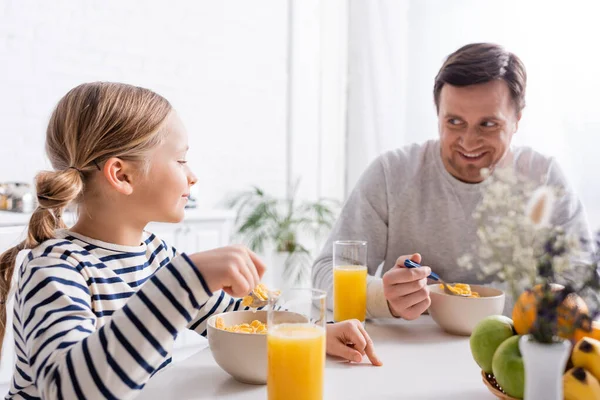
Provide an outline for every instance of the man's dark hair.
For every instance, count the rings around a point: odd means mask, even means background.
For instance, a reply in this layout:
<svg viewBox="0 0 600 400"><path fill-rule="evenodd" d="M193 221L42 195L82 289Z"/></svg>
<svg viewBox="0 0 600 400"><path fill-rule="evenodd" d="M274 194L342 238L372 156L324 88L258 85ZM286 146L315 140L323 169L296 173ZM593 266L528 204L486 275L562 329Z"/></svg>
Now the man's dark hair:
<svg viewBox="0 0 600 400"><path fill-rule="evenodd" d="M499 79L506 82L510 91L517 113L525 107L526 71L523 63L516 55L495 44L487 43L474 43L466 45L449 55L435 78L434 91L434 99L437 112L439 112L439 104L442 87L446 84L457 86L465 86L484 83Z"/></svg>

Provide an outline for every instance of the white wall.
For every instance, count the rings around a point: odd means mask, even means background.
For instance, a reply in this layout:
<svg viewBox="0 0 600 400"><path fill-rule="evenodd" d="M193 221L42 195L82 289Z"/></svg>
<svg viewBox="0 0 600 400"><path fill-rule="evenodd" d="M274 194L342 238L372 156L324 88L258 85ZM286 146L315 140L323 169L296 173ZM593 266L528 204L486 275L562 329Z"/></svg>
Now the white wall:
<svg viewBox="0 0 600 400"><path fill-rule="evenodd" d="M348 11L347 0L289 0L292 5L290 37L290 104L289 125L291 138L290 167L290 181L300 178L299 196L306 198L314 198L325 197L339 199L344 199L344 185L346 146L346 121L348 24Z"/></svg>
<svg viewBox="0 0 600 400"><path fill-rule="evenodd" d="M47 166L43 147L46 123L53 107L62 95L81 82L99 80L121 81L150 88L162 94L174 104L188 128L191 148L189 162L199 177L198 196L203 206L210 207L218 203L228 191L241 189L251 184L258 184L279 195L285 194L286 164L286 111L287 3L279 0L171 1L45 1L1 0L0 5L0 159L0 181L31 181L36 171Z"/></svg>
<svg viewBox="0 0 600 400"><path fill-rule="evenodd" d="M409 36L409 0L351 0L350 5L348 103L348 132L346 189L349 194L368 164L382 152L402 146L406 142L402 133L405 129L407 119L408 93L406 86L409 77L407 73L410 60L408 56Z"/></svg>
<svg viewBox="0 0 600 400"><path fill-rule="evenodd" d="M0 0L0 166L0 181L30 181L39 169L48 168L43 147L46 123L54 105L70 88L84 81L105 80L120 81L150 88L165 96L176 107L189 131L191 147L189 161L200 180L196 186L201 207L217 207L226 194L257 184L275 195L283 196L290 181L301 180L301 198L343 197L345 108L346 32L345 0L333 0L325 3L320 0L289 1L277 0L168 1L164 0L98 1L60 1Z"/></svg>

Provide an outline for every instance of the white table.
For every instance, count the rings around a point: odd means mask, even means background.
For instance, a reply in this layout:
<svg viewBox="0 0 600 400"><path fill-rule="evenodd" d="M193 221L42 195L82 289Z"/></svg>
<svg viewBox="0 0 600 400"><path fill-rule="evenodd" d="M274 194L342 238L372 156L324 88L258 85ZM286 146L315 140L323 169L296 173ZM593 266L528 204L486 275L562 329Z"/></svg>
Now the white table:
<svg viewBox="0 0 600 400"><path fill-rule="evenodd" d="M325 376L325 399L402 399L419 400L430 399L495 400L481 380L480 370L471 357L468 338L448 335L439 329L429 316L423 316L416 321L378 320L367 323L367 330L375 342L377 353L384 363L383 367L373 367L366 361L361 364L350 364L331 358L327 360ZM267 399L266 386L247 385L235 381L216 364L209 349L205 349L187 359L168 367L151 379L138 398L146 400L181 399Z"/></svg>

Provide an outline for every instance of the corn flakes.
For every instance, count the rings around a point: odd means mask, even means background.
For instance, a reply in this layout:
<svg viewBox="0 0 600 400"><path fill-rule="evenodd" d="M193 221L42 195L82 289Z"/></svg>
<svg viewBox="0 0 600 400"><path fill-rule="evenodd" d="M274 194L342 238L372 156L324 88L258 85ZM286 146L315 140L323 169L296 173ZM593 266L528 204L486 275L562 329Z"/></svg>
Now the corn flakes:
<svg viewBox="0 0 600 400"><path fill-rule="evenodd" d="M244 323L230 326L226 327L222 318L217 316L215 323L215 327L219 329L231 332L239 333L260 334L267 334L267 325L260 321L254 320L250 323Z"/></svg>
<svg viewBox="0 0 600 400"><path fill-rule="evenodd" d="M242 306L247 307L251 306L253 302L254 296L259 300L264 301L268 300L268 295L269 291L265 284L261 283L255 287L252 294L245 296L242 300ZM273 293L279 293L277 290Z"/></svg>
<svg viewBox="0 0 600 400"><path fill-rule="evenodd" d="M469 284L468 284L457 283L453 285L449 284L446 284L446 285L450 291L454 293L454 294L467 296L471 298L478 298L481 296L476 292L472 291ZM441 284L440 286L443 290L445 286Z"/></svg>

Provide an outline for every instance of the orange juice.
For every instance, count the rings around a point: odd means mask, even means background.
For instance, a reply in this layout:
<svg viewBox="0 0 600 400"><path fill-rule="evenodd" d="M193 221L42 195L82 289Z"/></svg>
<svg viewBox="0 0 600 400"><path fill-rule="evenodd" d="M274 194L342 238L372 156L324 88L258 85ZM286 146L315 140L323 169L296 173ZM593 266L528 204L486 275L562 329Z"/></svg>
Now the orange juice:
<svg viewBox="0 0 600 400"><path fill-rule="evenodd" d="M268 368L267 387L269 400L319 400L323 398L323 389L326 346L325 328L309 324L281 324L270 329L267 335L268 361Z"/></svg>
<svg viewBox="0 0 600 400"><path fill-rule="evenodd" d="M350 319L357 319L362 322L365 321L366 315L367 279L367 270L366 266L354 265L356 266L338 266L334 267L333 275L334 309L334 321L338 322Z"/></svg>

